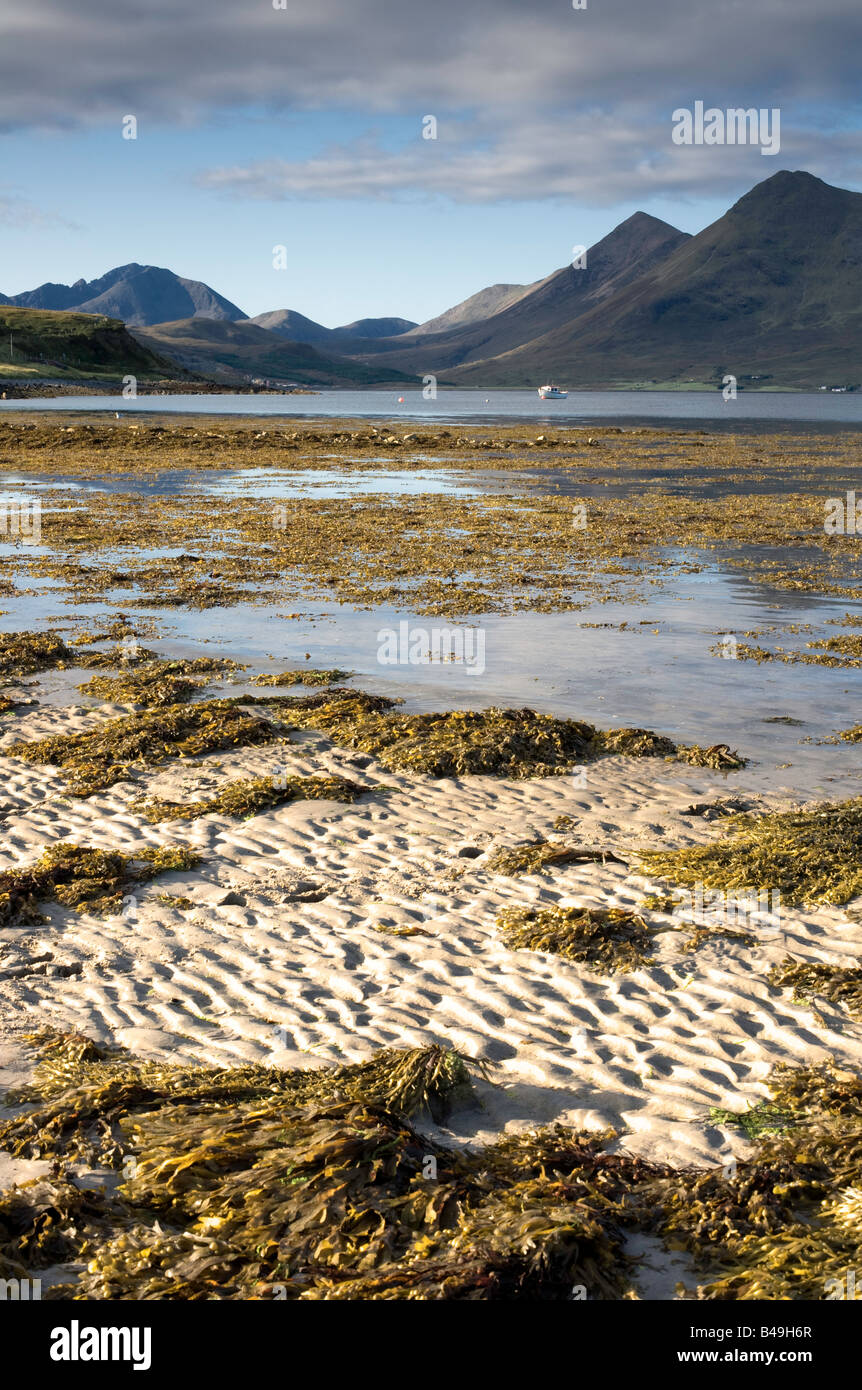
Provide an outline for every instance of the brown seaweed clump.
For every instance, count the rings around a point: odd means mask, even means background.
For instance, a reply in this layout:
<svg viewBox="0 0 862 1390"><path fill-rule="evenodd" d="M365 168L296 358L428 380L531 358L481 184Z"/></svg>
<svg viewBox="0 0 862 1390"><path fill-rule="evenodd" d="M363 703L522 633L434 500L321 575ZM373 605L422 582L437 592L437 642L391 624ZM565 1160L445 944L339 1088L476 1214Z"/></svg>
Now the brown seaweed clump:
<svg viewBox="0 0 862 1390"><path fill-rule="evenodd" d="M718 744L703 748L697 744L693 745L680 745L677 749L677 758L694 766L729 771L743 769L747 764L747 760L726 744Z"/></svg>
<svg viewBox="0 0 862 1390"><path fill-rule="evenodd" d="M678 750L676 745L669 738L641 728L623 728L608 731L602 735L602 748L606 753L640 757L645 756L675 756Z"/></svg>
<svg viewBox="0 0 862 1390"><path fill-rule="evenodd" d="M711 929L705 926L696 926L692 933L682 944L681 948L684 952L689 953L699 950L701 946L716 940L736 941L742 945L753 946L757 944L757 938L750 933L729 928L717 928Z"/></svg>
<svg viewBox="0 0 862 1390"><path fill-rule="evenodd" d="M56 632L49 631L45 633L22 631L9 633L0 633L0 677L32 675L42 671L79 664L77 656L66 645Z"/></svg>
<svg viewBox="0 0 862 1390"><path fill-rule="evenodd" d="M327 669L306 668L271 674L261 674L253 678L251 683L257 686L280 687L287 687L299 685L309 687L335 685L351 677L355 673L337 668Z"/></svg>
<svg viewBox="0 0 862 1390"><path fill-rule="evenodd" d="M66 644L56 631L50 630L43 633L26 631L0 633L0 678L27 676L54 669L103 667L112 668L123 667L158 659L156 653L142 647L131 648L120 646L106 650L76 650Z"/></svg>
<svg viewBox="0 0 862 1390"><path fill-rule="evenodd" d="M652 933L642 917L622 909L594 909L574 907L556 907L541 909L514 907L503 909L496 920L505 945L514 950L529 950L553 953L602 973L613 973L639 969L651 963Z"/></svg>
<svg viewBox="0 0 862 1390"><path fill-rule="evenodd" d="M392 770L419 772L438 778L471 775L492 775L520 780L528 777L557 775L613 751L634 756L674 756L706 766L734 768L744 766L744 761L720 744L710 749L678 748L669 740L645 730L621 730L605 733L584 722L538 713L528 708L510 709L491 707L482 711L461 711L408 715L391 712L392 702L349 690L334 690L329 696L309 697L290 706L290 720L296 727L313 728L327 734L338 745L356 748L374 756Z"/></svg>
<svg viewBox="0 0 862 1390"><path fill-rule="evenodd" d="M144 800L136 804L150 823L179 819L187 820L218 814L247 819L295 800L323 799L349 803L354 802L370 788L336 775L303 777L286 775L279 778L266 777L238 780L227 784L213 797L189 803L182 803L161 799Z"/></svg>
<svg viewBox="0 0 862 1390"><path fill-rule="evenodd" d="M364 1063L306 1072L249 1065L222 1070L144 1062L80 1035L44 1029L30 1038L41 1054L34 1082L6 1096L7 1103L29 1107L0 1126L0 1146L19 1156L52 1157L59 1173L0 1195L0 1266L11 1256L15 1273L64 1261L87 1265L68 1284L46 1290L48 1299L517 1300L617 1300L636 1297L626 1232L652 1233L668 1249L689 1251L703 1281L683 1296L712 1300L818 1300L844 1297L846 1271L857 1266L862 1220L862 1077L829 1066L777 1068L770 1083L771 1099L747 1110L711 1112L711 1122L738 1125L756 1146L751 1158L710 1170L678 1170L607 1149L614 1132L582 1132L555 1125L465 1151L424 1136L415 1125L423 1115L444 1119L454 1106L475 1104L472 1080L481 1067L442 1047L380 1051ZM122 1169L127 1179L115 1192L80 1186L62 1171L66 1162L83 1159Z"/></svg>
<svg viewBox="0 0 862 1390"><path fill-rule="evenodd" d="M594 728L576 720L561 720L526 709L498 709L407 715L364 709L348 693L305 712L297 722L326 732L337 745L354 747L373 755L391 770L421 772L436 778L487 774L520 779L557 773L593 755Z"/></svg>
<svg viewBox="0 0 862 1390"><path fill-rule="evenodd" d="M795 1001L810 1003L815 1002L818 996L832 1003L845 1005L853 1016L862 1018L862 967L841 967L824 964L804 964L787 957L784 961L772 967L768 977L768 982L776 988L792 988Z"/></svg>
<svg viewBox="0 0 862 1390"><path fill-rule="evenodd" d="M184 677L149 668L138 672L125 674L118 677L94 677L84 684L78 687L84 694L96 696L110 703L125 704L137 707L162 707L186 702L200 689L200 683Z"/></svg>
<svg viewBox="0 0 862 1390"><path fill-rule="evenodd" d="M498 849L487 862L486 866L490 871L510 876L542 872L546 867L561 866L579 862L626 862L609 850L591 849L569 845L559 841L536 840L512 847Z"/></svg>
<svg viewBox="0 0 862 1390"><path fill-rule="evenodd" d="M117 677L96 676L78 687L83 693L96 696L109 702L147 707L164 707L188 701L207 681L204 677L238 669L234 661L209 658L159 660L149 662L140 669L125 672Z"/></svg>
<svg viewBox="0 0 862 1390"><path fill-rule="evenodd" d="M15 1237L29 1264L41 1268L60 1259L87 1263L76 1282L46 1290L48 1299L159 1299L569 1300L577 1287L582 1298L615 1299L631 1296L630 1271L620 1219L628 1192L668 1171L631 1156L604 1153L610 1133L583 1134L555 1126L466 1153L425 1137L414 1126L422 1116L443 1120L455 1105L473 1104L472 1076L484 1068L441 1046L378 1052L369 1062L309 1072L250 1066L222 1070L143 1063L75 1036L68 1041L46 1029L32 1040L45 1053L35 1082L6 1098L36 1107L2 1125L0 1144L18 1154L39 1153L62 1160L83 1156L123 1168L128 1178L114 1194L92 1191L85 1198L70 1179L26 1185L0 1201L0 1252ZM55 1220L43 1223L46 1190L55 1198Z"/></svg>
<svg viewBox="0 0 862 1390"><path fill-rule="evenodd" d="M185 705L178 705L117 718L83 733L56 736L12 745L4 753L31 762L59 766L68 772L70 790L83 797L128 777L135 767L155 766L174 758L194 757L217 751L272 742L282 736L271 721L241 709L231 700L213 700Z"/></svg>
<svg viewBox="0 0 862 1390"><path fill-rule="evenodd" d="M823 803L806 810L732 816L722 822L729 831L722 840L672 851L641 851L639 856L646 867L657 875L678 883L724 889L736 889L755 886L779 890L783 901L793 904L845 904L862 892L862 798L834 803Z"/></svg>
<svg viewBox="0 0 862 1390"><path fill-rule="evenodd" d="M858 724L848 729L841 731L837 734L837 739L848 742L862 742L862 724Z"/></svg>
<svg viewBox="0 0 862 1390"><path fill-rule="evenodd" d="M38 910L39 901L55 900L80 912L102 913L117 910L132 887L166 872L191 868L199 863L199 856L183 848L142 848L133 856L62 843L47 848L36 863L28 867L0 872L0 926L39 924L45 920Z"/></svg>

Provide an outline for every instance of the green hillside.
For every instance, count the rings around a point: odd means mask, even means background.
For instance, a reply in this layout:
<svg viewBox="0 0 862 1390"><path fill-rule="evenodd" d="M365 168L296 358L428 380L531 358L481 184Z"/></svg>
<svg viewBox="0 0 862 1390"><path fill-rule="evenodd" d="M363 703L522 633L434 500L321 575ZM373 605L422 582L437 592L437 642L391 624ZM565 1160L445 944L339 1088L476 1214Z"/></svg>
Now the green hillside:
<svg viewBox="0 0 862 1390"><path fill-rule="evenodd" d="M39 310L0 304L0 378L79 378L114 379L130 374L144 379L178 374L174 366L134 339L120 320L72 312Z"/></svg>

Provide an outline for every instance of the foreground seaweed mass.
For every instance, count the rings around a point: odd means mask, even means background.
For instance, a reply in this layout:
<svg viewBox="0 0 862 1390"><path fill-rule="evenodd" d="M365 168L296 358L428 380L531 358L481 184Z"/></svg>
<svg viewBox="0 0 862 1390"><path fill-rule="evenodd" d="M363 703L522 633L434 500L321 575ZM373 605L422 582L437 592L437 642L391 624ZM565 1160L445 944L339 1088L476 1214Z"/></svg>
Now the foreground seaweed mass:
<svg viewBox="0 0 862 1390"><path fill-rule="evenodd" d="M783 900L790 904L822 904L843 905L862 892L862 798L841 802L820 804L806 810L726 817L722 825L735 832L716 842L672 851L642 851L640 857L645 866L657 875L678 883L724 889L763 887L779 890Z"/></svg>
<svg viewBox="0 0 862 1390"><path fill-rule="evenodd" d="M37 907L40 901L54 900L83 912L99 913L118 910L131 887L165 872L194 868L199 862L199 856L183 848L140 848L134 856L62 843L47 848L36 863L28 867L0 872L0 926L23 925L45 922Z"/></svg>
<svg viewBox="0 0 862 1390"><path fill-rule="evenodd" d="M34 1083L6 1096L7 1102L32 1106L0 1127L0 1146L19 1156L55 1159L55 1177L23 1184L0 1196L0 1275L75 1262L78 1280L46 1290L49 1299L320 1299L548 1300L637 1298L626 1234L645 1231L692 1255L705 1281L684 1296L708 1299L829 1299L859 1252L862 1148L862 1078L830 1067L776 1069L770 1103L710 1118L742 1127L757 1146L753 1157L723 1170L679 1171L607 1148L613 1132L579 1132L557 1125L500 1140L477 1151L455 1149L421 1134L422 1119L445 1120L452 1107L474 1103L471 1077L484 1068L442 1047L381 1051L366 1063L312 1071L286 1071L260 1066L212 1069L141 1062L83 1036L44 1029L30 1037L42 1056ZM67 1165L74 1159L122 1169L126 1180L114 1191L80 1185Z"/></svg>

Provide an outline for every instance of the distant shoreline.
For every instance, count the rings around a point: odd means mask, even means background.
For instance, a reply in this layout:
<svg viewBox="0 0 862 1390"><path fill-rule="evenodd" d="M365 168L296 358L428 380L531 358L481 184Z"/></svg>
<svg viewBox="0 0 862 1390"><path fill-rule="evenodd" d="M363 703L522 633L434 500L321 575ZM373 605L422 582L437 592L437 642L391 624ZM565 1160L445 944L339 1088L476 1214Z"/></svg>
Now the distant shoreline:
<svg viewBox="0 0 862 1390"><path fill-rule="evenodd" d="M0 379L0 399L51 399L82 395L115 396L118 400L129 401L129 397L123 396L122 381L101 383L88 379L80 382L40 380L34 381ZM136 396L245 394L252 395L316 395L318 390L308 387L272 387L253 385L239 385L227 387L223 384L202 382L193 383L168 380L138 386Z"/></svg>

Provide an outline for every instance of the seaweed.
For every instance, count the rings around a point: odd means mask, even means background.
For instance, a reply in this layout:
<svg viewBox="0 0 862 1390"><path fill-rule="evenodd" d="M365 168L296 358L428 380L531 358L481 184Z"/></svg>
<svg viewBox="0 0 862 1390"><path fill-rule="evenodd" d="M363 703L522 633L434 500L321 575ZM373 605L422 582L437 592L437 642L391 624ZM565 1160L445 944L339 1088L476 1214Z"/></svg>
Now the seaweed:
<svg viewBox="0 0 862 1390"><path fill-rule="evenodd" d="M135 804L151 824L180 819L187 820L217 814L246 819L296 800L323 799L351 803L370 788L338 776L285 776L277 778L264 777L235 781L227 784L213 797L189 803L182 803L160 799L142 800Z"/></svg>
<svg viewBox="0 0 862 1390"><path fill-rule="evenodd" d="M839 732L836 737L841 741L852 742L862 742L862 724L860 724Z"/></svg>
<svg viewBox="0 0 862 1390"><path fill-rule="evenodd" d="M150 661L140 669L124 673L118 677L95 677L78 687L83 693L97 696L110 702L148 707L170 706L188 701L208 681L194 678L218 674L242 668L231 659L204 658Z"/></svg>
<svg viewBox="0 0 862 1390"><path fill-rule="evenodd" d="M717 744L706 748L696 745L680 745L676 751L676 758L697 767L706 767L715 770L738 770L747 766L747 759L743 758L736 750L731 750L727 744Z"/></svg>
<svg viewBox="0 0 862 1390"><path fill-rule="evenodd" d="M553 953L606 974L639 969L653 961L650 952L653 934L639 915L620 909L594 909L574 907L556 907L541 909L514 907L505 909L498 915L497 922L505 945L514 950L526 949Z"/></svg>
<svg viewBox="0 0 862 1390"><path fill-rule="evenodd" d="M404 938L408 938L420 935L428 937L434 934L423 928L416 925L395 925L379 923L373 923L374 929L382 934Z"/></svg>
<svg viewBox="0 0 862 1390"><path fill-rule="evenodd" d="M112 703L149 707L170 706L188 701L200 687L200 683L175 675L152 669L116 677L95 677L78 687L82 693L95 696Z"/></svg>
<svg viewBox="0 0 862 1390"><path fill-rule="evenodd" d="M752 1158L738 1162L731 1177L716 1173L696 1175L683 1187L656 1183L657 1224L667 1242L691 1251L710 1272L696 1297L723 1300L839 1299L847 1269L855 1267L858 1256L858 1184L862 1159L862 1078L825 1063L817 1067L777 1066L769 1083L772 1100L743 1112L711 1111L714 1122L739 1124L758 1145Z"/></svg>
<svg viewBox="0 0 862 1390"><path fill-rule="evenodd" d="M762 814L734 815L723 820L732 833L719 841L671 851L639 851L639 858L651 872L677 883L733 890L753 885L779 890L783 901L793 904L845 904L862 892L862 797L842 802L820 803L810 809Z"/></svg>
<svg viewBox="0 0 862 1390"><path fill-rule="evenodd" d="M50 630L42 633L29 631L0 633L0 677L25 676L55 669L129 666L157 658L157 654L142 647L132 648L119 646L111 650L100 651L68 646L56 631Z"/></svg>
<svg viewBox="0 0 862 1390"><path fill-rule="evenodd" d="M802 964L787 956L780 964L773 965L767 981L776 988L792 988L795 1001L813 1003L819 995L832 1003L845 1005L854 1017L862 1018L862 967L842 967L823 964Z"/></svg>
<svg viewBox="0 0 862 1390"><path fill-rule="evenodd" d="M486 866L490 871L516 877L521 874L542 872L547 866L562 866L579 862L627 862L609 850L589 849L546 840L539 840L520 844L511 848L500 848L489 859Z"/></svg>
<svg viewBox="0 0 862 1390"><path fill-rule="evenodd" d="M757 944L757 938L750 933L727 928L711 929L705 926L697 926L689 937L682 944L682 950L688 953L698 950L701 946L714 940L723 940L736 941L744 945L753 946Z"/></svg>
<svg viewBox="0 0 862 1390"><path fill-rule="evenodd" d="M166 872L191 868L200 863L199 856L184 848L142 848L130 857L115 851L106 851L64 843L47 848L34 865L0 872L0 926L24 925L45 922L38 910L38 902L55 900L80 912L104 913L117 910L132 886Z"/></svg>
<svg viewBox="0 0 862 1390"><path fill-rule="evenodd" d="M710 1108L708 1116L710 1123L723 1126L732 1125L740 1129L750 1141L758 1140L763 1134L783 1131L793 1123L795 1116L794 1111L786 1106L769 1101L763 1101L755 1105L750 1105L745 1111L737 1111L715 1107Z"/></svg>
<svg viewBox="0 0 862 1390"><path fill-rule="evenodd" d="M402 421L375 428L342 421L291 430L237 421L214 430L198 420L122 427L7 421L0 433L4 457L31 472L121 475L128 490L79 494L76 507L51 506L51 557L9 556L9 569L58 580L74 597L102 598L118 585L135 592L117 606L135 608L187 604L192 607L302 600L310 593L359 607L381 605L451 620L459 614L576 611L593 601L620 602L705 565L704 551L718 551L717 565L790 590L834 594L847 601L859 597L856 550L824 533L813 476L830 489L856 464L851 439L810 438L802 447L778 435L747 441L759 458L754 470L740 468L745 439L697 438L685 431L669 444L665 430L630 431L625 450L608 430L597 439L578 430L536 439L519 427L497 427L491 435L440 429L404 432ZM590 522L572 548L572 495L526 495L518 488L501 495L292 496L279 509L279 520L253 496L221 497L215 514L205 483L207 471L230 462L238 470L266 463L276 480L294 470L300 455L303 469L356 471L402 469L429 452L461 470L493 466L521 473L536 451L575 481L600 455L601 475L625 486L625 508L603 489L591 487ZM158 478L168 467L195 470L201 487L168 497L141 490L139 479L149 470ZM698 489L711 479L709 509L691 505L691 489ZM798 475L803 452L805 489L788 493L787 478ZM166 554L152 554L154 519ZM744 545L757 515L756 547ZM657 446L662 456L661 475L654 475ZM646 469L655 486L640 486Z"/></svg>
<svg viewBox="0 0 862 1390"><path fill-rule="evenodd" d="M71 1179L38 1179L0 1193L0 1277L27 1276L30 1270L38 1270L75 1259L84 1240L108 1239L111 1233L110 1204L102 1193L95 1193L79 1186Z"/></svg>
<svg viewBox="0 0 862 1390"><path fill-rule="evenodd" d="M281 687L299 685L310 687L319 686L331 686L351 677L354 673L337 668L327 669L306 668L271 674L261 674L253 678L251 684L258 686Z"/></svg>
<svg viewBox="0 0 862 1390"><path fill-rule="evenodd" d="M645 730L622 730L605 733L582 721L538 713L529 708L511 709L493 707L480 711L455 711L411 715L392 713L390 701L348 689L289 703L289 697L281 702L293 726L321 730L337 744L357 748L374 756L390 770L421 772L436 778L470 775L492 775L517 779L558 775L614 751L632 756L674 756L706 766L743 767L745 762L721 744L705 751L697 748L678 748L669 740Z"/></svg>
<svg viewBox="0 0 862 1390"><path fill-rule="evenodd" d="M639 907L643 910L653 911L668 914L674 913L679 906L679 900L671 896L660 894L648 894L639 902Z"/></svg>
<svg viewBox="0 0 862 1390"><path fill-rule="evenodd" d="M487 1069L441 1046L379 1052L369 1062L308 1072L251 1066L222 1070L138 1062L118 1050L44 1030L30 1038L42 1053L35 1080L6 1099L37 1106L2 1125L0 1143L14 1152L54 1155L58 1164L84 1155L124 1170L128 1178L113 1195L93 1190L86 1197L63 1176L47 1185L64 1243L31 1242L26 1254L34 1264L72 1258L87 1263L75 1282L47 1289L49 1299L442 1299L567 1299L577 1283L593 1298L625 1298L632 1287L620 1220L627 1191L668 1171L635 1158L603 1152L611 1133L581 1134L555 1126L471 1152L434 1141L414 1128L419 1117L445 1120L453 1106L474 1103L471 1076ZM27 1212L43 1196L26 1183L19 1191L18 1229L37 1226Z"/></svg>
<svg viewBox="0 0 862 1390"><path fill-rule="evenodd" d="M668 738L642 728L624 728L609 731L600 736L603 750L611 754L622 754L628 756L674 756L677 752L677 746Z"/></svg>
<svg viewBox="0 0 862 1390"><path fill-rule="evenodd" d="M176 705L114 719L90 731L17 743L4 750L6 754L32 762L59 766L68 773L70 790L83 797L128 778L134 768L158 765L175 758L189 758L221 750L273 742L282 736L270 721L241 709L231 700L213 700L185 705Z"/></svg>
<svg viewBox="0 0 862 1390"><path fill-rule="evenodd" d="M521 779L532 776L552 775L582 761L592 753L594 730L589 725L570 719L561 720L526 709L497 709L406 715L371 708L356 699L351 691L292 716L299 726L322 730L339 745L354 747L373 755L390 770L421 772L436 778L488 774Z"/></svg>
<svg viewBox="0 0 862 1390"><path fill-rule="evenodd" d="M0 677L32 675L46 670L78 664L78 659L56 632L50 631L44 633L22 631L9 633L0 633Z"/></svg>
<svg viewBox="0 0 862 1390"><path fill-rule="evenodd" d="M500 1300L568 1301L576 1285L589 1300L632 1299L636 1260L625 1251L627 1232L651 1232L668 1248L691 1252L704 1280L684 1297L719 1299L832 1299L857 1256L862 1216L862 1077L833 1067L777 1067L768 1083L772 1098L741 1110L711 1110L710 1123L737 1125L755 1146L752 1156L718 1170L677 1169L609 1149L614 1131L583 1132L554 1124L474 1148L445 1144L416 1128L423 1115L444 1122L453 1106L475 1104L472 1078L486 1069L440 1046L379 1052L363 1063L305 1071L249 1065L223 1069L145 1062L85 1036L43 1029L29 1038L40 1054L34 1081L5 1097L10 1104L32 1106L0 1126L0 1145L18 1155L52 1158L57 1176L21 1185L0 1201L0 1260L11 1254L16 1272L64 1261L86 1267L45 1292L47 1299ZM63 1166L81 1158L122 1170L126 1179L114 1192L78 1185Z"/></svg>

